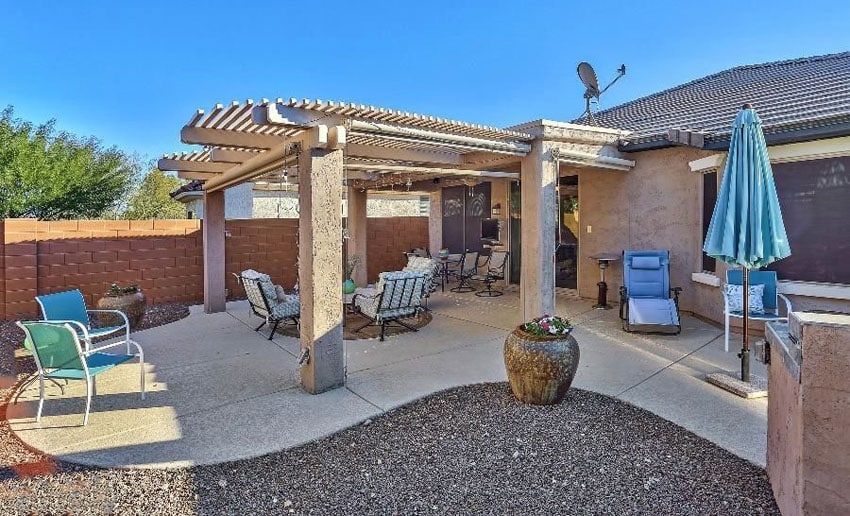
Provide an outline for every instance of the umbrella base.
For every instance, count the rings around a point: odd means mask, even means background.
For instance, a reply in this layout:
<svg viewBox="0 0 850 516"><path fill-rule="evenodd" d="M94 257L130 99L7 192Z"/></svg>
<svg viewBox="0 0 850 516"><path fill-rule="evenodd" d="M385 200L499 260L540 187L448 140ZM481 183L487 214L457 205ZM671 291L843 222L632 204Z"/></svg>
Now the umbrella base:
<svg viewBox="0 0 850 516"><path fill-rule="evenodd" d="M768 393L768 384L767 379L751 373L750 376L750 382L743 382L738 374L734 373L711 373L706 376L706 381L714 385L743 398L750 399L767 397Z"/></svg>

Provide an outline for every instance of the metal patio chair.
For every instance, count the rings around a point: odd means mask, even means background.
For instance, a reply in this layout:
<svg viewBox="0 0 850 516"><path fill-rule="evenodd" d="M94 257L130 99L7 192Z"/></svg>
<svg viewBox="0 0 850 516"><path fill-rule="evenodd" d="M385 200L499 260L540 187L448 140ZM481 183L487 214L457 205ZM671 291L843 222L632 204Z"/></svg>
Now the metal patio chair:
<svg viewBox="0 0 850 516"><path fill-rule="evenodd" d="M268 275L251 270L245 270L240 275L240 279L245 291L252 312L259 317L263 318L263 322L254 331L258 331L268 323L272 325L268 340L273 340L276 330L280 323L288 320L298 327L300 323L300 300L297 294L290 295L288 301L282 302L278 299L278 294L275 286Z"/></svg>
<svg viewBox="0 0 850 516"><path fill-rule="evenodd" d="M71 323L78 335L83 340L87 351L92 349L94 339L112 336L116 337L122 332L127 345L127 352L130 353L130 325L126 314L118 310L93 310L87 309L82 292L78 289L37 296L35 298L42 312L43 320L57 322L67 322ZM99 327L92 324L90 314L110 314L118 317L122 324Z"/></svg>
<svg viewBox="0 0 850 516"><path fill-rule="evenodd" d="M620 318L623 322L623 329L628 332L638 331L649 332L659 332L663 328L675 328L675 334L682 332L678 304L678 298L682 287L670 287L670 265L669 250L649 250L647 251L625 251L623 255L624 273L623 285L620 289Z"/></svg>
<svg viewBox="0 0 850 516"><path fill-rule="evenodd" d="M450 290L452 292L461 293L474 292L475 288L471 284L471 279L478 274L478 251L473 252L467 251L463 256L461 260L459 269L455 274L459 281L458 285Z"/></svg>
<svg viewBox="0 0 850 516"><path fill-rule="evenodd" d="M486 269L486 273L482 275L474 275L471 279L483 282L486 289L475 292L475 295L479 297L497 297L503 295L502 291L492 289L492 285L497 281L505 279L505 271L509 256L509 252L505 251L492 251L485 264Z"/></svg>
<svg viewBox="0 0 850 516"><path fill-rule="evenodd" d="M353 303L360 313L371 320L354 331L359 331L372 324L380 325L381 330L380 337L381 342L385 340L385 329L391 322L413 331L418 331L418 329L405 323L401 319L413 316L422 309L422 300L425 284L425 275L421 272L394 271L380 274L379 281L373 294L363 292L355 294Z"/></svg>
<svg viewBox="0 0 850 516"><path fill-rule="evenodd" d="M128 346L133 345L137 350L137 354L113 354L101 352L105 349L122 345L121 341L101 347L97 350L89 351L83 349L77 329L69 323L58 323L50 321L17 322L23 330L32 346L34 358L38 369L39 389L39 403L36 418L40 422L44 403L44 381L61 379L68 380L84 380L86 384L86 404L83 425L87 425L92 397L96 393L95 377L135 357L139 359L141 399L145 399L145 384L144 357L142 348L135 341L128 341Z"/></svg>
<svg viewBox="0 0 850 516"><path fill-rule="evenodd" d="M792 310L791 302L785 295L778 293L778 279L776 271L750 271L748 277L750 286L763 285L762 301L764 309L763 313L750 312L747 319L767 322L776 321L787 321L788 315ZM725 351L729 352L730 326L730 318L743 318L743 310L733 310L731 305L734 304L725 286L723 287L725 328L724 343ZM743 271L739 269L728 269L726 273L726 285L735 285L742 286ZM784 302L785 315L780 315L779 304L779 298Z"/></svg>

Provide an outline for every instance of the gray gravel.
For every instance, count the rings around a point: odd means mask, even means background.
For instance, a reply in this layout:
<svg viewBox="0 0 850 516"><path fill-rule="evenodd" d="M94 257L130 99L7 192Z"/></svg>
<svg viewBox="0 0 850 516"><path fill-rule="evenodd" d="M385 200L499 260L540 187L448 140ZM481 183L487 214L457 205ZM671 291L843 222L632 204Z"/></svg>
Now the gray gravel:
<svg viewBox="0 0 850 516"><path fill-rule="evenodd" d="M506 383L477 385L445 391L396 410L369 422L296 449L233 463L176 470L98 470L57 463L58 472L44 477L6 479L0 486L0 512L84 511L154 514L591 514L778 514L764 470L673 424L628 404L598 394L573 389L563 404L551 407L524 406L513 400Z"/></svg>

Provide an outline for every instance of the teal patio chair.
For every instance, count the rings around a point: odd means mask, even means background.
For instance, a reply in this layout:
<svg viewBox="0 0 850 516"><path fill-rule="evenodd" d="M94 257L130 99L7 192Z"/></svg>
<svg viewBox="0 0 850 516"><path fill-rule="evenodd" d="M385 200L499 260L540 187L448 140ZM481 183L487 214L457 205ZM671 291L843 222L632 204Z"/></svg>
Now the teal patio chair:
<svg viewBox="0 0 850 516"><path fill-rule="evenodd" d="M145 398L144 358L142 349L135 341L128 341L128 347L131 343L138 350L137 354L105 354L101 350L122 345L123 341L100 347L95 351L83 351L77 330L71 324L43 321L17 322L24 331L32 347L34 358L38 369L39 389L39 404L35 421L40 421L44 402L44 381L61 379L66 380L85 380L87 390L87 398L83 426L87 425L92 397L95 389L95 377L131 359L138 357L140 366L141 399Z"/></svg>
<svg viewBox="0 0 850 516"><path fill-rule="evenodd" d="M624 251L623 257L624 271L624 284L620 289L620 317L623 322L623 329L628 332L638 331L671 333L665 329L673 329L675 334L682 332L678 305L678 300L681 287L670 287L670 259L668 250L648 250L646 251Z"/></svg>
<svg viewBox="0 0 850 516"><path fill-rule="evenodd" d="M39 305L45 321L60 322L66 322L72 325L79 336L84 342L87 351L92 349L93 339L111 336L116 336L120 333L124 332L124 338L127 343L127 353L130 354L130 325L126 314L118 310L91 310L87 309L82 292L78 289L38 296L35 298ZM100 327L93 327L90 314L113 314L119 316L123 323L119 325Z"/></svg>
<svg viewBox="0 0 850 516"><path fill-rule="evenodd" d="M778 280L776 271L754 271L749 271L748 282L751 288L758 285L763 285L762 303L764 311L755 311L751 309L747 319L766 322L777 321L787 321L788 314L793 310L790 300L782 294L778 293ZM730 318L743 318L743 311L741 306L738 310L736 305L741 305L741 299L731 299L726 286L723 287L724 301L725 337L724 339L725 351L729 352L730 328ZM743 271L739 269L727 269L726 276L726 285L735 285L742 286L743 280ZM780 298L784 303L785 315L780 315L779 304Z"/></svg>

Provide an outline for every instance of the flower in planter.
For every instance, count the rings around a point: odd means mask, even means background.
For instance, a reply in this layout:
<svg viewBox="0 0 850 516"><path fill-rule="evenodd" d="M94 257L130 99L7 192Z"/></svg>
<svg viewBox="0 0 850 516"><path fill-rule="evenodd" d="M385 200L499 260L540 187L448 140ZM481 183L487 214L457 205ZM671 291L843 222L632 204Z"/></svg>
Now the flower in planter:
<svg viewBox="0 0 850 516"><path fill-rule="evenodd" d="M136 293L140 291L139 285L129 285L125 287L121 287L116 283L112 283L106 295L116 297Z"/></svg>
<svg viewBox="0 0 850 516"><path fill-rule="evenodd" d="M569 334L573 327L568 318L544 314L543 316L534 319L521 325L521 329L526 332L536 336L550 336L565 335Z"/></svg>

